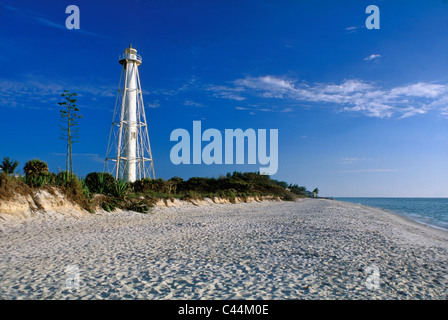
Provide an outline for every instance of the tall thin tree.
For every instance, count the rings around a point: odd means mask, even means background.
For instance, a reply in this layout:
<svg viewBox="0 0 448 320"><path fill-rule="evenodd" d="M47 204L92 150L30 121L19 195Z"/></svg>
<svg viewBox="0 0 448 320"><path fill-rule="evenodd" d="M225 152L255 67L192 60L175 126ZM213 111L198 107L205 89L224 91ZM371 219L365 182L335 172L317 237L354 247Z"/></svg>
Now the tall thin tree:
<svg viewBox="0 0 448 320"><path fill-rule="evenodd" d="M61 138L67 142L67 171L71 176L73 173L72 148L72 144L75 143L79 135L79 130L77 120L83 117L78 113L79 109L76 104L77 102L76 93L70 93L69 90L65 90L61 97L64 97L65 101L57 103L61 106L60 115L60 119L62 123L60 126L62 130L62 134Z"/></svg>

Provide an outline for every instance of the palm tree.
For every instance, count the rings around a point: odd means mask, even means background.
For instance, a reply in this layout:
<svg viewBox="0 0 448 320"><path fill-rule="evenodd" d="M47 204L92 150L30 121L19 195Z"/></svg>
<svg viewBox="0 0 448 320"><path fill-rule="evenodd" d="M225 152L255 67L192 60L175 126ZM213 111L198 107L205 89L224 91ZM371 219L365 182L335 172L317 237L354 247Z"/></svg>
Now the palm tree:
<svg viewBox="0 0 448 320"><path fill-rule="evenodd" d="M10 160L10 158L9 157L5 157L0 165L0 169L5 173L8 175L12 174L15 170L19 164L19 162L15 160Z"/></svg>
<svg viewBox="0 0 448 320"><path fill-rule="evenodd" d="M320 189L316 188L313 190L314 196L315 198L319 192L319 190Z"/></svg>

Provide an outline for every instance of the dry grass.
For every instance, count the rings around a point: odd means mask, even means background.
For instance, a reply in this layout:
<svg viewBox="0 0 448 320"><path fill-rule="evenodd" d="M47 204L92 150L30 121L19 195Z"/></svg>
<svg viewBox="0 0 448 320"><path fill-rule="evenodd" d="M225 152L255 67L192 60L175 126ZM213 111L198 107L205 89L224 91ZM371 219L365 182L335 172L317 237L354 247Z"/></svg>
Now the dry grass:
<svg viewBox="0 0 448 320"><path fill-rule="evenodd" d="M25 183L19 179L14 177L10 177L4 173L0 173L0 200L4 201L8 201L12 199L17 195L22 195L26 196L28 195L32 198L38 209L43 209L42 205L40 204L34 196L33 189Z"/></svg>

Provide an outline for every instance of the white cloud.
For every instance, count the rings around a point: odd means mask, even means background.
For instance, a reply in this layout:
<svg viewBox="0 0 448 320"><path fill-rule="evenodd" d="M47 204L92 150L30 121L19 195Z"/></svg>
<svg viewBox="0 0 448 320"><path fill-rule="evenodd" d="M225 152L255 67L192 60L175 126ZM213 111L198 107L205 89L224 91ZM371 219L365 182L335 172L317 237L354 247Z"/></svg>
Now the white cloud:
<svg viewBox="0 0 448 320"><path fill-rule="evenodd" d="M258 78L250 77L236 80L234 83L239 90L239 92L243 90L241 88L258 90L262 90L265 92L263 94L265 97L280 98L284 97L284 95L294 90L294 86L291 82L284 79L279 78L271 76L265 76L263 77L256 77Z"/></svg>
<svg viewBox="0 0 448 320"><path fill-rule="evenodd" d="M366 61L370 61L379 59L382 56L379 54L372 54L367 57L363 59Z"/></svg>
<svg viewBox="0 0 448 320"><path fill-rule="evenodd" d="M107 98L116 98L116 87L98 83L90 84L80 81L79 82L83 84L74 84L74 81L44 79L39 76L29 76L22 81L16 80L12 80L0 79L0 106L9 107L40 108L43 106L46 108L57 106L57 102L61 100L61 95L65 89L78 94L78 100L83 100L83 105L90 104L95 105L96 108L101 106L95 101L98 97ZM113 101L112 106L113 109Z"/></svg>
<svg viewBox="0 0 448 320"><path fill-rule="evenodd" d="M150 108L154 109L160 107L160 104L158 100L154 101L152 104L151 102L147 103L147 107Z"/></svg>
<svg viewBox="0 0 448 320"><path fill-rule="evenodd" d="M442 108L441 111L441 115L448 118L448 107L444 108Z"/></svg>
<svg viewBox="0 0 448 320"><path fill-rule="evenodd" d="M400 96L402 95L407 96L421 97L428 98L435 98L447 93L448 89L446 85L431 84L420 82L419 83L400 87L395 88L390 91L390 94Z"/></svg>
<svg viewBox="0 0 448 320"><path fill-rule="evenodd" d="M91 161L100 163L104 163L105 159L106 158L104 158L98 154L94 153L73 153L72 155L75 157L84 157ZM51 155L60 156L67 156L67 154L65 153L51 153Z"/></svg>
<svg viewBox="0 0 448 320"><path fill-rule="evenodd" d="M238 106L234 108L237 110L252 111L252 112L256 111L269 112L284 112L282 113L292 112L295 110L294 109L290 107L282 108L278 108L277 106L265 107L260 107L255 105L255 106L248 107L244 107Z"/></svg>
<svg viewBox="0 0 448 320"><path fill-rule="evenodd" d="M236 87L230 87L219 85L210 85L205 88L205 90L212 92L213 92L213 96L221 98L229 99L238 101L242 101L246 99L239 94L239 93L244 90L244 89Z"/></svg>
<svg viewBox="0 0 448 320"><path fill-rule="evenodd" d="M401 170L397 169L356 169L352 170L341 170L337 172L346 173L385 173L398 172Z"/></svg>
<svg viewBox="0 0 448 320"><path fill-rule="evenodd" d="M199 107L203 107L204 105L200 103L195 102L191 100L186 100L184 103L184 105L189 106Z"/></svg>
<svg viewBox="0 0 448 320"><path fill-rule="evenodd" d="M403 109L403 113L401 117L399 118L406 118L419 114L423 114L427 112L428 111L424 108L423 107L421 108L408 107Z"/></svg>
<svg viewBox="0 0 448 320"><path fill-rule="evenodd" d="M342 158L342 161L338 163L341 164L352 164L357 163L361 161L370 161L374 159L366 158L360 158L348 157L344 157L346 158Z"/></svg>
<svg viewBox="0 0 448 320"><path fill-rule="evenodd" d="M359 30L365 28L365 26L363 25L361 26L350 26L345 28L345 30L348 34L352 34L357 32Z"/></svg>
<svg viewBox="0 0 448 320"><path fill-rule="evenodd" d="M310 84L300 83L296 80L269 75L258 77L248 77L233 81L234 87L214 86L216 97L227 98L226 93L237 93L241 100L245 99L245 96L252 95L268 99L280 99L288 101L292 105L301 105L297 102L306 102L331 104L336 105L336 111L359 112L372 117L387 118L391 117L406 118L438 109L446 111L444 108L448 107L448 85L420 82L388 89L381 88L372 83L354 79L344 81L340 84L328 83L318 83ZM222 90L218 95L219 90Z"/></svg>
<svg viewBox="0 0 448 320"><path fill-rule="evenodd" d="M322 85L319 89L320 92L330 94L351 94L356 92L360 92L372 89L372 85L362 82L358 80L348 80L338 85L332 84L328 84Z"/></svg>

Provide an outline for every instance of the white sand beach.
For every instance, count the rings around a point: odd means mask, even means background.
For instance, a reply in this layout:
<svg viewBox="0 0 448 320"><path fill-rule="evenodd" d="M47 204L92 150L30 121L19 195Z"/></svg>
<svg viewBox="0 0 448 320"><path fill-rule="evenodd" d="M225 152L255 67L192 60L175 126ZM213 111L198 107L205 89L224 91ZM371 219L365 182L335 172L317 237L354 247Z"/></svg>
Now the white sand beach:
<svg viewBox="0 0 448 320"><path fill-rule="evenodd" d="M65 216L49 213L18 221L0 221L0 299L448 299L448 233L421 225L382 210L324 199L306 199L295 202L271 202L170 207L164 208L156 207L148 214L119 211L112 214ZM73 286L67 280L73 270L78 270L79 287Z"/></svg>

